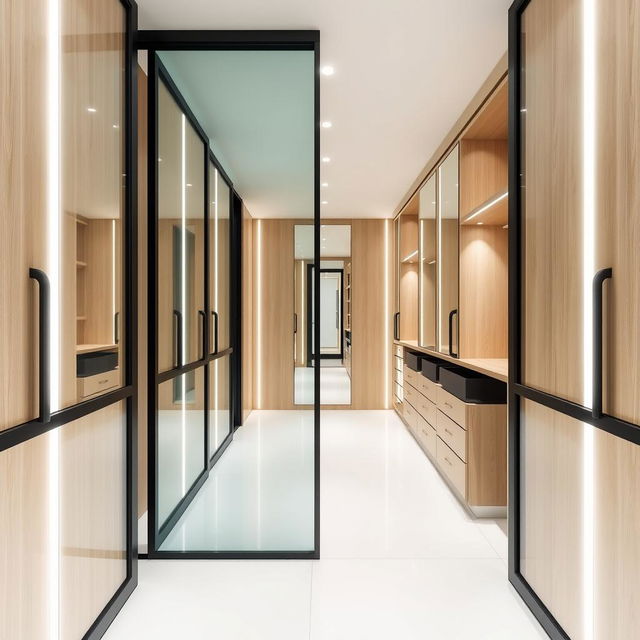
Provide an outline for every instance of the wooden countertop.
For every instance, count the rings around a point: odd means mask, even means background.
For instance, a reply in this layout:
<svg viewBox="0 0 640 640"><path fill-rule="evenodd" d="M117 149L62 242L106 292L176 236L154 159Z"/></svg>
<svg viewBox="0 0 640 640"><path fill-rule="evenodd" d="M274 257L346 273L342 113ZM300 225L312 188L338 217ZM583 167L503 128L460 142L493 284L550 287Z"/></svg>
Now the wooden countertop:
<svg viewBox="0 0 640 640"><path fill-rule="evenodd" d="M417 341L397 340L394 343L449 362L455 363L462 367L470 369L504 382L508 382L508 359L490 359L486 358L470 359L455 358L418 345Z"/></svg>

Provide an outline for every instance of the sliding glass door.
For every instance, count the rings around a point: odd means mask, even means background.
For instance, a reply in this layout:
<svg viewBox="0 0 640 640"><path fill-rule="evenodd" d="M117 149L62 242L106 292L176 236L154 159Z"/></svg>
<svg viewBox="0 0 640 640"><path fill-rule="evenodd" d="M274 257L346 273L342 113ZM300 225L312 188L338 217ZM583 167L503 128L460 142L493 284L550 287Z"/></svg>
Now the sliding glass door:
<svg viewBox="0 0 640 640"><path fill-rule="evenodd" d="M5 3L0 21L4 96L1 104L0 243L0 479L0 555L2 563L0 637L49 640L99 637L136 585L133 530L134 400L134 336L132 216L131 93L133 61L131 42L135 12L128 3L115 0L34 0Z"/></svg>

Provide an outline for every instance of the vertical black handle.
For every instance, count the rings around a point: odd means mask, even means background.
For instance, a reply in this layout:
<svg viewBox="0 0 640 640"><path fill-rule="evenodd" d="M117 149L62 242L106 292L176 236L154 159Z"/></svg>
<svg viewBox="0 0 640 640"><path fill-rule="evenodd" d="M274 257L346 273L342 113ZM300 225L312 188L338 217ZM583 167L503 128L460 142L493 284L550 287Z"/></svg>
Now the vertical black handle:
<svg viewBox="0 0 640 640"><path fill-rule="evenodd" d="M400 312L396 312L394 315L394 339L396 340L400 340L399 329L399 324Z"/></svg>
<svg viewBox="0 0 640 640"><path fill-rule="evenodd" d="M206 356L206 352L205 337L206 333L205 329L206 319L206 314L204 310L198 310L199 322L199 341L201 345L202 353L201 359L204 359Z"/></svg>
<svg viewBox="0 0 640 640"><path fill-rule="evenodd" d="M182 345L183 323L183 318L182 313L178 310L174 308L173 313L176 321L174 324L174 331L176 362L175 367L178 368L183 365L183 352Z"/></svg>
<svg viewBox="0 0 640 640"><path fill-rule="evenodd" d="M214 349L213 354L217 354L219 349L219 319L218 312L212 310L212 314L214 321Z"/></svg>
<svg viewBox="0 0 640 640"><path fill-rule="evenodd" d="M29 277L37 281L39 286L39 358L39 421L45 424L51 421L50 403L50 341L49 337L50 331L50 283L48 277L44 271L33 268L29 268Z"/></svg>
<svg viewBox="0 0 640 640"><path fill-rule="evenodd" d="M453 351L453 317L457 316L458 310L454 309L450 311L448 318L449 345L449 354L453 357L458 357L458 353Z"/></svg>
<svg viewBox="0 0 640 640"><path fill-rule="evenodd" d="M294 313L294 334L297 334L298 328L298 320L297 313Z"/></svg>
<svg viewBox="0 0 640 640"><path fill-rule="evenodd" d="M119 311L114 313L114 342L115 344L119 344L120 339L119 334L119 319L120 313Z"/></svg>
<svg viewBox="0 0 640 640"><path fill-rule="evenodd" d="M602 334L603 312L603 285L605 280L612 277L612 268L605 268L597 272L594 276L592 285L593 299L593 361L592 384L592 416L595 418L602 418L603 375L603 338Z"/></svg>

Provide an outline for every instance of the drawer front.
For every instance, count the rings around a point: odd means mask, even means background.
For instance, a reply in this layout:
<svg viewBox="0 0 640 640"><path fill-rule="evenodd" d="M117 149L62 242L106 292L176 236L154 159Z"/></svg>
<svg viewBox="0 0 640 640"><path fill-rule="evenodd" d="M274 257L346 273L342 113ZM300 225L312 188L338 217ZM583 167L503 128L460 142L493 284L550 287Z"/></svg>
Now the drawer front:
<svg viewBox="0 0 640 640"><path fill-rule="evenodd" d="M394 380L397 384L402 385L403 383L403 377L404 379L403 372L400 370L394 369Z"/></svg>
<svg viewBox="0 0 640 640"><path fill-rule="evenodd" d="M437 409L435 404L434 404L422 394L418 390L417 395L417 405L414 405L423 419L427 421L435 430L436 427L436 415Z"/></svg>
<svg viewBox="0 0 640 640"><path fill-rule="evenodd" d="M444 413L458 424L464 428L466 428L466 403L460 400L440 387L437 389L437 407Z"/></svg>
<svg viewBox="0 0 640 640"><path fill-rule="evenodd" d="M411 369L405 364L403 367L403 372L404 380L412 385L412 386L417 387L418 382L417 377L421 375Z"/></svg>
<svg viewBox="0 0 640 640"><path fill-rule="evenodd" d="M420 394L418 392L414 387L409 384L405 384L403 388L404 390L404 395L406 400L411 403L414 408L418 410L419 401L418 403L418 398Z"/></svg>
<svg viewBox="0 0 640 640"><path fill-rule="evenodd" d="M466 466L464 462L458 458L456 454L452 451L440 437L437 437L436 449L438 466L441 470L460 494L466 501Z"/></svg>
<svg viewBox="0 0 640 640"><path fill-rule="evenodd" d="M418 417L417 412L409 403L405 402L403 403L404 409L404 417L409 427L413 430L415 430L417 425Z"/></svg>
<svg viewBox="0 0 640 640"><path fill-rule="evenodd" d="M403 359L399 358L398 356L394 356L394 366L396 370L401 371L403 370Z"/></svg>
<svg viewBox="0 0 640 640"><path fill-rule="evenodd" d="M394 386L394 394L399 402L402 402L404 398L403 389L402 385L395 383Z"/></svg>
<svg viewBox="0 0 640 640"><path fill-rule="evenodd" d="M434 458L436 458L436 447L437 435L435 430L425 420L418 416L416 427L414 432L422 447Z"/></svg>
<svg viewBox="0 0 640 640"><path fill-rule="evenodd" d="M433 404L437 403L437 392L439 385L432 381L422 375L419 376L418 388L425 397L429 399Z"/></svg>
<svg viewBox="0 0 640 640"><path fill-rule="evenodd" d="M438 436L464 461L467 462L466 453L466 431L463 429L447 416L439 410L437 410L437 423L436 428Z"/></svg>
<svg viewBox="0 0 640 640"><path fill-rule="evenodd" d="M393 352L395 356L402 359L404 354L403 353L403 347L399 345L394 345L393 348Z"/></svg>
<svg viewBox="0 0 640 640"><path fill-rule="evenodd" d="M118 370L117 369L93 376L77 379L77 388L79 397L84 398L107 390L117 386L118 384Z"/></svg>

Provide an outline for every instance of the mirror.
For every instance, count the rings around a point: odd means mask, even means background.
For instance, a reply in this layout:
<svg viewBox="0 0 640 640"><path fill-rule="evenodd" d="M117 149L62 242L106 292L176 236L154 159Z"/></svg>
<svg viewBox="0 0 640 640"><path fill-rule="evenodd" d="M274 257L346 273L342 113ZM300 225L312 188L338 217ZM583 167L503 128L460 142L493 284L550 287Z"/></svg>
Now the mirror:
<svg viewBox="0 0 640 640"><path fill-rule="evenodd" d="M323 405L351 405L351 282L351 225L322 225L321 229L320 292L320 363L321 367L320 400ZM293 349L294 359L294 403L298 405L308 405L313 403L314 372L313 365L315 358L312 338L314 327L314 280L315 262L313 256L314 225L295 225L294 236L294 263L293 267L294 285Z"/></svg>
<svg viewBox="0 0 640 640"><path fill-rule="evenodd" d="M419 283L420 324L419 331L419 344L424 347L436 350L436 318L437 296L437 240L436 217L436 177L434 173L420 190L419 199L419 250L420 260Z"/></svg>
<svg viewBox="0 0 640 640"><path fill-rule="evenodd" d="M439 313L439 352L456 357L458 357L458 303L459 253L458 224L459 211L458 200L459 151L457 145L438 168L438 217L440 250L439 277Z"/></svg>

